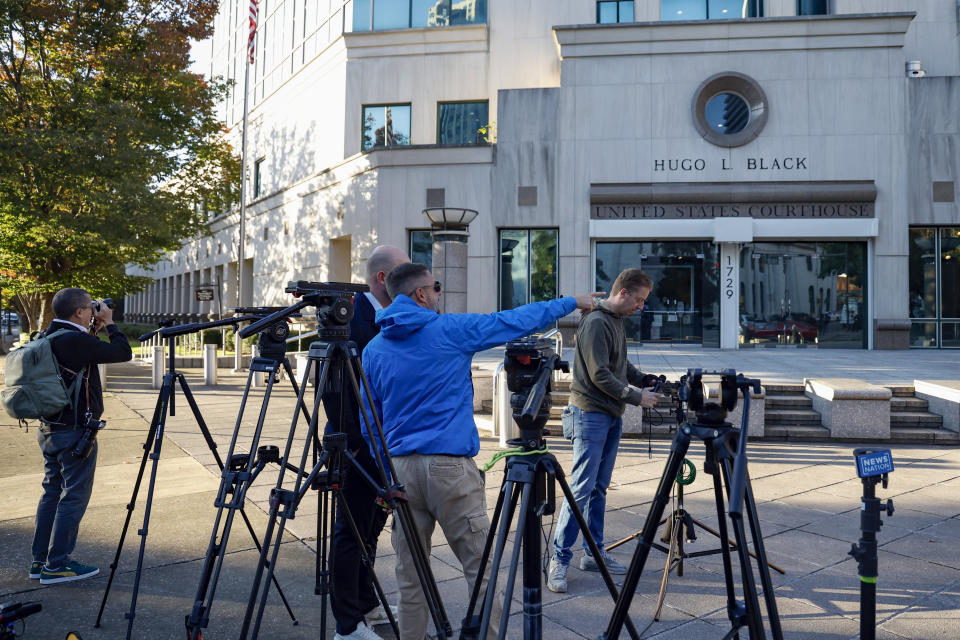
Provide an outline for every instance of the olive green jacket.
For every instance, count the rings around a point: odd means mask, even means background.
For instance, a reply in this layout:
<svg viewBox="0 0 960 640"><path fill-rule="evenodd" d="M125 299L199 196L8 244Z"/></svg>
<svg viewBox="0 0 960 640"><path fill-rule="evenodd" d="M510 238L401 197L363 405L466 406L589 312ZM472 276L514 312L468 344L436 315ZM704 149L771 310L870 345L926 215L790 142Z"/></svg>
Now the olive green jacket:
<svg viewBox="0 0 960 640"><path fill-rule="evenodd" d="M576 332L575 354L571 387L570 403L584 411L593 412L602 412L614 417L622 416L627 402L639 404L639 390L629 388L629 384L639 386L644 374L628 361L623 316L606 308L605 303L601 301L595 310L585 315Z"/></svg>

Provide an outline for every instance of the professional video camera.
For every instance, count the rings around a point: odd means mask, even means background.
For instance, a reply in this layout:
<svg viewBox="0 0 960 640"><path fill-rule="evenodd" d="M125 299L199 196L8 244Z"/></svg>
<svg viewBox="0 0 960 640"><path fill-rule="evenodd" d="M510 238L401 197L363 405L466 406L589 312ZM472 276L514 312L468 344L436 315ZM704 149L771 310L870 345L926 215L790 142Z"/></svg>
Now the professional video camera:
<svg viewBox="0 0 960 640"><path fill-rule="evenodd" d="M41 610L43 605L39 602L29 602L25 603L15 602L8 602L4 603L0 603L0 640L12 640L20 635L13 631L14 622L21 620Z"/></svg>
<svg viewBox="0 0 960 640"><path fill-rule="evenodd" d="M548 419L551 405L552 373L555 370L569 371L569 365L556 354L549 334L540 338L526 338L506 343L504 362L504 368L507 373L507 386L512 393L510 402L514 419L520 430L520 438L510 443L532 450L542 449L543 428Z"/></svg>

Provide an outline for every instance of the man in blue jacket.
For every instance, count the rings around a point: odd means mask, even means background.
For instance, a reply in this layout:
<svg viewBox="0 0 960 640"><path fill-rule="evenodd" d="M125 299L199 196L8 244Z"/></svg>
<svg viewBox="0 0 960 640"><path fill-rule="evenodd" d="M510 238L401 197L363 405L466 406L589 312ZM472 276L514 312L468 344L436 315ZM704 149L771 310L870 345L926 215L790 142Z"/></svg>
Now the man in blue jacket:
<svg viewBox="0 0 960 640"><path fill-rule="evenodd" d="M387 277L387 289L394 302L376 315L381 334L370 341L364 353L364 366L371 383L372 404L382 417L385 438L398 475L407 490L409 508L427 555L435 525L439 523L447 540L461 564L470 590L479 574L482 551L489 528L483 477L472 459L479 451L479 437L473 418L473 389L470 372L473 355L543 328L577 309L593 310L593 293L530 304L512 310L489 314L439 314L440 285L424 264L408 263L397 266ZM400 594L399 613L400 637L406 640L422 640L427 632L428 611L403 533L394 527L392 541L397 554L396 572ZM501 611L495 610L491 619L491 637L495 637Z"/></svg>

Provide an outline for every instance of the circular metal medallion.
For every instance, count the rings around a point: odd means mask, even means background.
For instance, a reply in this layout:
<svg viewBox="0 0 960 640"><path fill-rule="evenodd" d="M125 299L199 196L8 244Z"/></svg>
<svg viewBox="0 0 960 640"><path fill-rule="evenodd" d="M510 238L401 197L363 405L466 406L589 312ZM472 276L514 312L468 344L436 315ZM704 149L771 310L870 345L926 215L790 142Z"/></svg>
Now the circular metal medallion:
<svg viewBox="0 0 960 640"><path fill-rule="evenodd" d="M710 77L698 87L693 100L693 117L696 128L705 139L715 145L725 147L736 147L744 145L758 136L766 122L769 108L766 96L759 84L747 75L735 72L724 72Z"/></svg>

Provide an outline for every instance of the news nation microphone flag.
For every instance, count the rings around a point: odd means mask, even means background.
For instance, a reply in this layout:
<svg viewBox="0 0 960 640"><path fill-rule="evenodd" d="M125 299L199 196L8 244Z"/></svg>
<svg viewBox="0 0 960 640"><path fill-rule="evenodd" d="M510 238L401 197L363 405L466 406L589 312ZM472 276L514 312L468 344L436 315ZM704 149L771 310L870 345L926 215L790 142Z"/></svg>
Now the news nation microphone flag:
<svg viewBox="0 0 960 640"><path fill-rule="evenodd" d="M250 0L249 11L249 24L248 47L248 59L250 64L254 64L255 50L255 36L257 27L258 11L258 0Z"/></svg>

